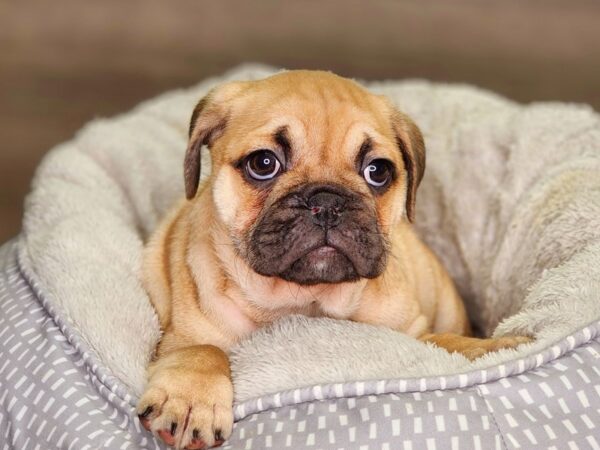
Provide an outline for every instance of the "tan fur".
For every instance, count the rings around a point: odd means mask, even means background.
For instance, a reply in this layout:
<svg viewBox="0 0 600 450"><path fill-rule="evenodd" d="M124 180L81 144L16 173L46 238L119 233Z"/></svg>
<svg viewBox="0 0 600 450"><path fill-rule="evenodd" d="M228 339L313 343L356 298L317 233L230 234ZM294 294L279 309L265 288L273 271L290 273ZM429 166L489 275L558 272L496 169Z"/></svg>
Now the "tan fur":
<svg viewBox="0 0 600 450"><path fill-rule="evenodd" d="M391 107L386 99L369 93L354 82L323 72L286 72L261 81L229 83L211 92L194 112L186 165L186 193L193 200L180 203L156 232L147 247L144 268L145 285L158 314L164 334L149 372L149 386L138 407L140 414L155 405L143 422L173 446L194 448L203 444L193 440L194 427L199 430L203 443L210 446L216 442L214 434L218 429L226 439L231 429L232 389L227 358L223 352L258 328L291 313L339 318L386 326L473 358L502 347L518 345L521 341L466 338L470 330L464 307L450 278L433 253L419 240L407 219L413 216L416 189L424 168L424 147L419 131L409 119ZM345 283L302 286L273 277L264 277L253 271L231 244L253 226L261 210L294 187L310 181L339 183L371 199L381 229L391 244L386 270L378 278ZM286 125L294 150L290 169L269 192L261 192L246 183L233 164L254 149L274 148L273 132ZM384 194L374 199L355 166L355 158L366 133L373 138L375 151L402 169L397 182ZM196 192L201 144L209 145L213 164L211 175ZM171 427L170 421L177 424L175 436L163 432Z"/></svg>

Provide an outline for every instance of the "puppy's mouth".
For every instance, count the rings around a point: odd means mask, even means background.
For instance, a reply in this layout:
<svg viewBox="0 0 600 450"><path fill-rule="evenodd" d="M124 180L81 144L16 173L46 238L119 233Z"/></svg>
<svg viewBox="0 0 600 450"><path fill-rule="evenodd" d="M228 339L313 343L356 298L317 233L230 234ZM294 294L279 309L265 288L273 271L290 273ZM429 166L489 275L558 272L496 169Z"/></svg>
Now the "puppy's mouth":
<svg viewBox="0 0 600 450"><path fill-rule="evenodd" d="M304 255L295 260L290 266L282 271L279 275L282 279L305 285L316 284L325 282L330 283L337 283L358 280L359 276L352 262L344 253L329 245L324 245L309 251Z"/></svg>

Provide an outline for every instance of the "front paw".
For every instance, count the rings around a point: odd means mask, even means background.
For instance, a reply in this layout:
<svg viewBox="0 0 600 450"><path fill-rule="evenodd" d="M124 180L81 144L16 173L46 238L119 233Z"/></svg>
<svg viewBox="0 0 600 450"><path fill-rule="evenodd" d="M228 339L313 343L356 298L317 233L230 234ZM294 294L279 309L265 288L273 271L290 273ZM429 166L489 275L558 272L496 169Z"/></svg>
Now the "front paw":
<svg viewBox="0 0 600 450"><path fill-rule="evenodd" d="M138 403L137 412L143 426L161 438L166 444L181 449L202 449L221 445L231 434L233 423L233 389L231 381L225 374L199 370L188 362L180 364L161 364L160 360L152 370L147 389Z"/></svg>
<svg viewBox="0 0 600 450"><path fill-rule="evenodd" d="M461 353L470 360L474 360L483 356L488 353L504 349L516 348L522 344L530 343L534 340L532 338L525 336L506 336L498 338L479 339L470 343L460 350Z"/></svg>
<svg viewBox="0 0 600 450"><path fill-rule="evenodd" d="M461 354L470 360L474 360L483 356L488 353L497 351L503 349L515 348L522 344L531 343L533 339L526 336L506 336L498 338L477 338L464 336L452 333L443 333L439 334L428 334L421 337L421 340L432 343L439 347L446 349L450 353L456 352Z"/></svg>

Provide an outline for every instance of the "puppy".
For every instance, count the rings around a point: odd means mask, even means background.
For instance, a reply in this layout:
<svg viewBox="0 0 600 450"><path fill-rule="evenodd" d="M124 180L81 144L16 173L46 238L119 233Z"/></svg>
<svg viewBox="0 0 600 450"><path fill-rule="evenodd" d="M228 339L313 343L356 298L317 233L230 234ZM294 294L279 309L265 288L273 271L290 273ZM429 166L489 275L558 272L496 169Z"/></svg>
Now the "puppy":
<svg viewBox="0 0 600 450"><path fill-rule="evenodd" d="M289 314L329 317L382 325L473 358L500 348L516 346L527 338L478 339L468 337L470 330L463 303L446 271L430 250L417 237L410 224L414 217L416 192L425 168L425 143L417 126L382 97L370 93L354 82L326 72L288 71L260 81L233 82L217 87L199 102L192 115L184 171L186 199L176 206L148 243L144 265L144 283L157 312L163 335L148 373L148 386L138 405L141 422L170 445L194 449L219 445L231 434L233 392L227 350L257 329ZM212 156L211 176L199 187L201 148L207 146Z"/></svg>

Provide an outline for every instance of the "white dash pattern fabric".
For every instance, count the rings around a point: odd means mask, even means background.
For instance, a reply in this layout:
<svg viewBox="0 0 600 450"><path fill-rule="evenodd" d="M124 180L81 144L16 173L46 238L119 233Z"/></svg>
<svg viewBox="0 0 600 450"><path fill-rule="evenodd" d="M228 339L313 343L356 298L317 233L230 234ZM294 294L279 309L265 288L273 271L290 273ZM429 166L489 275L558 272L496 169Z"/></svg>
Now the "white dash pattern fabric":
<svg viewBox="0 0 600 450"><path fill-rule="evenodd" d="M114 377L110 376L103 367L99 366L90 352L79 344L79 339L51 309L46 309L47 303L33 293L35 289L21 273L16 260L16 242L11 242L0 248L0 450L90 449L161 448L151 435L146 434L133 414L134 400Z"/></svg>
<svg viewBox="0 0 600 450"><path fill-rule="evenodd" d="M235 405L236 422L233 435L223 449L414 449L600 449L600 323L595 323L562 340L544 351L503 365L454 376L395 380L377 380L315 386L268 395ZM11 242L0 248L0 449L156 449L165 448L141 427L134 413L135 398L118 378L111 376L68 324L59 317L19 267L16 256L16 242Z"/></svg>

